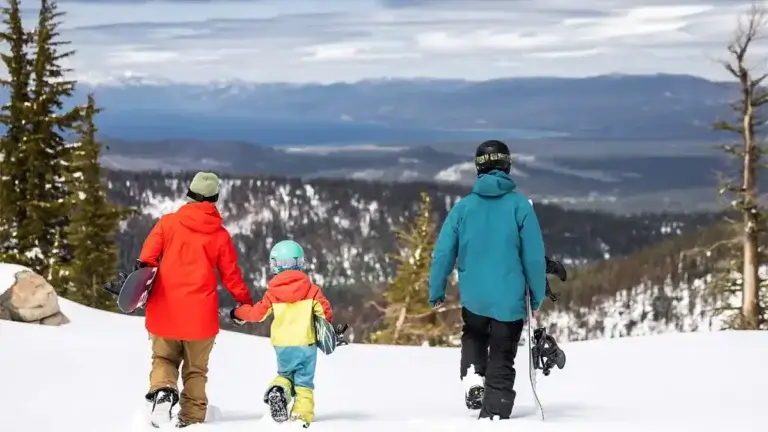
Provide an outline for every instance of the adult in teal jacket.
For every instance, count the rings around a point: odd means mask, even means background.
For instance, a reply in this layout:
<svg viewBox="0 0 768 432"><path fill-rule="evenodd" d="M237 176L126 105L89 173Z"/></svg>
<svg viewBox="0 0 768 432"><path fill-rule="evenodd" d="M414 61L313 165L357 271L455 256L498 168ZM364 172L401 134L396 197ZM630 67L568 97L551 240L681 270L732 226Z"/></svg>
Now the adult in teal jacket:
<svg viewBox="0 0 768 432"><path fill-rule="evenodd" d="M444 302L447 280L457 263L459 292L463 319L461 361L461 378L465 385L465 401L469 409L480 409L479 417L509 419L516 395L514 388L515 374L514 361L527 312L525 297L526 290L530 288L532 309L538 310L546 294L546 267L544 243L536 215L528 198L516 191L516 184L510 176L511 158L508 147L502 141L492 140L483 143L477 148L475 163L478 175L471 194L460 200L450 211L442 227L435 246L430 274L430 306L437 307Z"/></svg>

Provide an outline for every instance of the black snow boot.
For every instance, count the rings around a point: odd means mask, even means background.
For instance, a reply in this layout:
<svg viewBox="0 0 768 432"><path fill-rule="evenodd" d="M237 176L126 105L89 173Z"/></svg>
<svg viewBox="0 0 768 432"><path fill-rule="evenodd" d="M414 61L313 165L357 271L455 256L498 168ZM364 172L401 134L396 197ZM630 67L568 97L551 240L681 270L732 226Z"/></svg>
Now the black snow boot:
<svg viewBox="0 0 768 432"><path fill-rule="evenodd" d="M516 396L516 392L501 392L488 388L486 392L478 418L480 419L503 420L510 419Z"/></svg>
<svg viewBox="0 0 768 432"><path fill-rule="evenodd" d="M281 423L287 421L290 416L288 409L288 402L284 390L281 386L273 386L266 394L265 401L269 406L272 419L276 422Z"/></svg>
<svg viewBox="0 0 768 432"><path fill-rule="evenodd" d="M477 410L482 408L482 403L484 395L485 390L483 386L479 385L476 385L469 388L465 394L465 402L468 409L473 410Z"/></svg>
<svg viewBox="0 0 768 432"><path fill-rule="evenodd" d="M158 427L162 423L169 423L172 419L172 410L179 401L179 395L177 390L169 387L166 387L157 389L147 394L146 399L152 402L152 407L150 415L150 421L154 427Z"/></svg>

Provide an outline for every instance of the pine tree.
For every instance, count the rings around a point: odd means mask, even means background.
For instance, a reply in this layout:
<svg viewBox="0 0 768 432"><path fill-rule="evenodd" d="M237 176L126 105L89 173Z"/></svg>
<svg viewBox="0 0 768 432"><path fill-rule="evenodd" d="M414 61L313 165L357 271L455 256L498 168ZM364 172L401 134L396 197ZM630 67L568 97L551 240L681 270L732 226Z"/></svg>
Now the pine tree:
<svg viewBox="0 0 768 432"><path fill-rule="evenodd" d="M62 279L59 266L71 259L71 252L66 243L66 227L68 223L69 203L66 183L73 146L65 140L64 134L73 130L81 111L76 107L64 110L64 99L71 97L76 83L65 78L69 70L60 65L63 60L73 55L74 51L62 50L69 42L59 41L59 20L63 13L58 11L56 0L42 0L33 39L35 52L32 77L32 121L27 149L29 157L25 168L27 172L27 188L23 203L28 211L26 219L19 221L18 237L34 239L34 245L26 251L32 258L31 267L49 281L55 287L60 288L68 284Z"/></svg>
<svg viewBox="0 0 768 432"><path fill-rule="evenodd" d="M393 257L398 263L395 277L389 285L384 295L386 306L373 305L384 313L383 327L371 335L370 343L420 345L425 343L431 346L449 345L451 332L448 326L441 320L440 313L431 309L429 305L429 287L428 282L433 250L436 240L436 225L432 217L430 196L423 192L417 214L406 228L396 232L399 243L400 254Z"/></svg>
<svg viewBox="0 0 768 432"><path fill-rule="evenodd" d="M8 0L2 10L4 28L0 35L0 42L8 47L8 51L0 55L10 77L0 80L0 85L8 90L9 102L3 106L0 115L0 122L6 129L0 141L0 262L10 262L26 265L31 264L24 253L35 239L19 236L19 222L27 219L27 208L21 203L26 195L28 156L26 149L28 142L28 129L32 119L30 99L31 63L28 51L31 41L31 35L24 30L21 17L20 0Z"/></svg>
<svg viewBox="0 0 768 432"><path fill-rule="evenodd" d="M65 294L69 298L89 306L101 309L114 310L114 297L101 288L105 283L114 277L118 263L118 251L115 236L120 221L125 211L109 203L107 199L105 187L102 182L101 169L99 162L101 146L96 139L97 128L93 119L101 110L97 108L93 96L89 94L86 106L82 108L82 119L76 127L81 140L74 147L71 169L72 175L71 204L72 212L66 234L72 249L73 259L65 268L71 285Z"/></svg>

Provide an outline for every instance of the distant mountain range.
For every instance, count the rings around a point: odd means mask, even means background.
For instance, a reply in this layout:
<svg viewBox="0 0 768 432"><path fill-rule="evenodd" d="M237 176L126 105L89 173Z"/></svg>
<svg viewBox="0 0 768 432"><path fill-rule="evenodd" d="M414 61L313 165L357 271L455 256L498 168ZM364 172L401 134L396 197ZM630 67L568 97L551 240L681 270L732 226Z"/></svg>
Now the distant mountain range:
<svg viewBox="0 0 768 432"><path fill-rule="evenodd" d="M393 143L455 141L477 141L491 136L503 139L543 138L612 139L708 139L714 136L708 126L717 118L729 114L727 103L738 97L735 85L712 82L692 76L659 74L638 76L610 75L576 79L554 78L511 78L479 82L423 79L415 80L385 79L325 85L315 84L261 84L241 82L225 82L200 85L131 79L98 85L79 85L77 99L84 100L86 93L93 92L104 110L98 122L103 135L128 140L182 139L243 141L273 146L328 144Z"/></svg>

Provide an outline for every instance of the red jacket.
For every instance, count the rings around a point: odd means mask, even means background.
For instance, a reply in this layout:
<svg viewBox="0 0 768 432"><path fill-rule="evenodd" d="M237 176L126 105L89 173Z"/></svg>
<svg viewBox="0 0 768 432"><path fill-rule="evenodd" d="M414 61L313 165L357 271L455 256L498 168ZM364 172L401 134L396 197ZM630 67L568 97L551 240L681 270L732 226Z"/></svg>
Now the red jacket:
<svg viewBox="0 0 768 432"><path fill-rule="evenodd" d="M211 202L185 204L176 212L162 216L145 240L138 260L151 266L157 266L160 259L158 272L147 303L145 325L150 334L165 338L179 340L199 340L213 337L219 333L219 319L216 269L218 269L224 286L232 295L236 301L242 304L251 304L253 300L237 264L237 255L229 233L223 226L220 214Z"/></svg>

